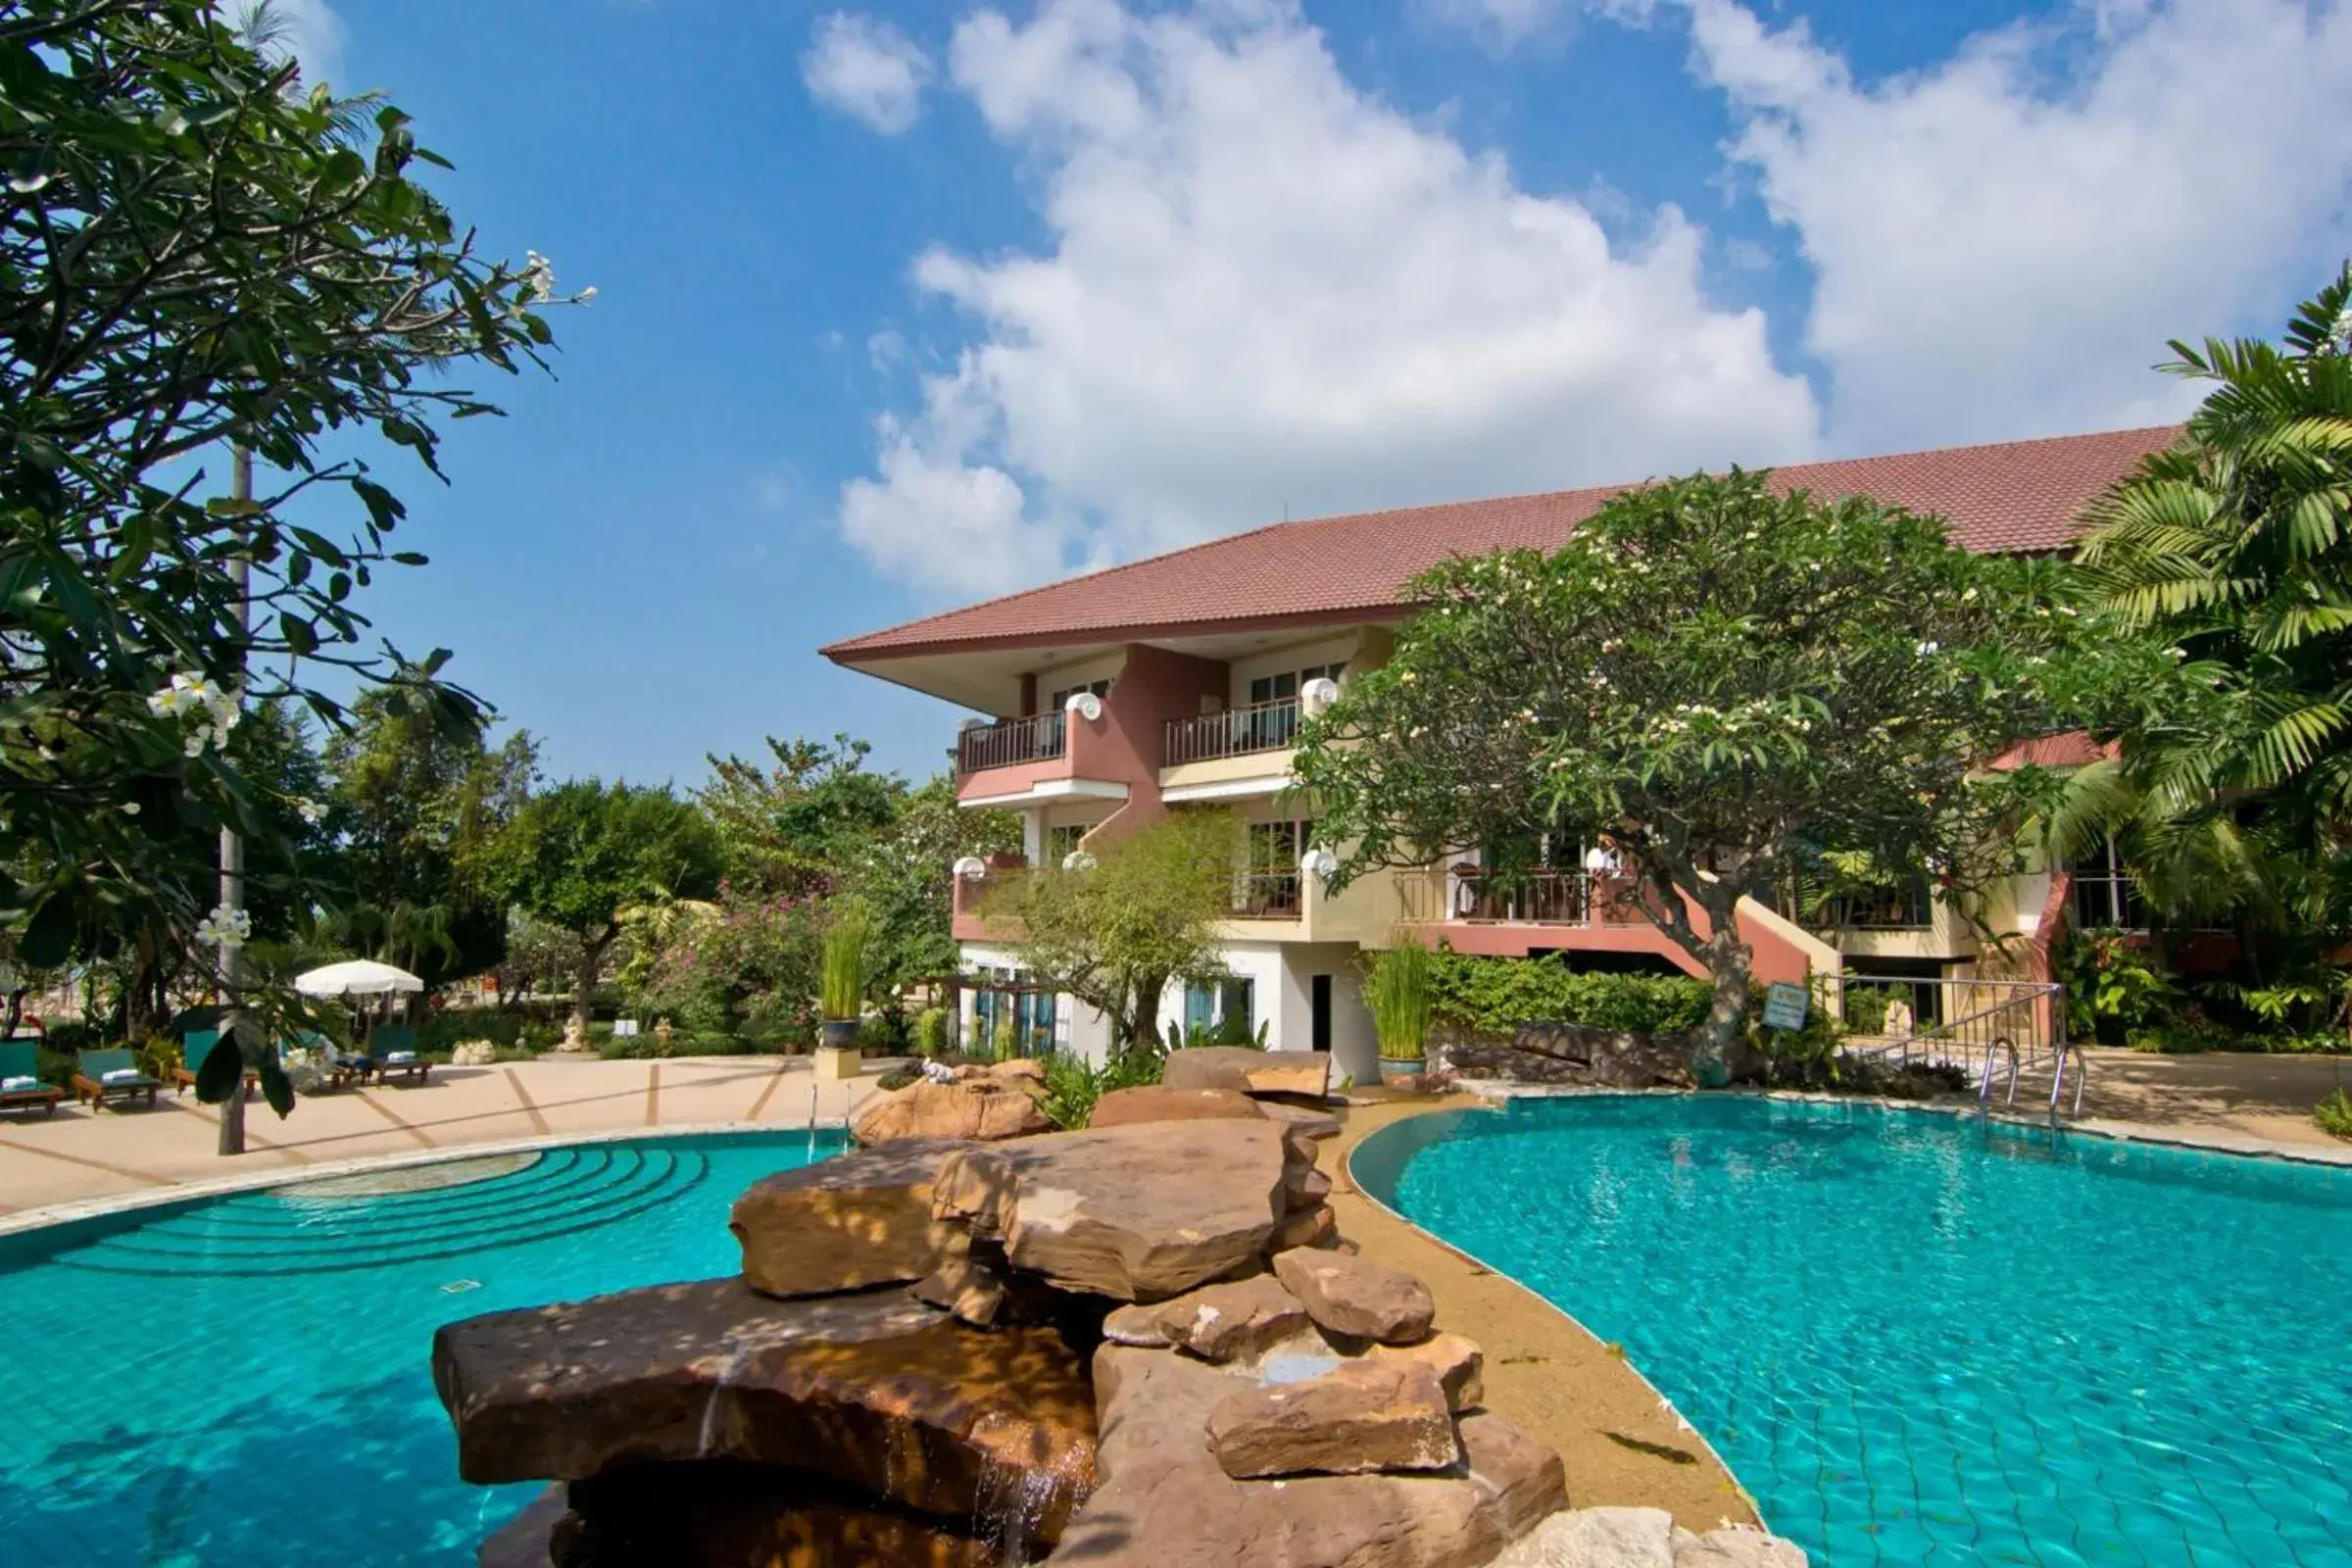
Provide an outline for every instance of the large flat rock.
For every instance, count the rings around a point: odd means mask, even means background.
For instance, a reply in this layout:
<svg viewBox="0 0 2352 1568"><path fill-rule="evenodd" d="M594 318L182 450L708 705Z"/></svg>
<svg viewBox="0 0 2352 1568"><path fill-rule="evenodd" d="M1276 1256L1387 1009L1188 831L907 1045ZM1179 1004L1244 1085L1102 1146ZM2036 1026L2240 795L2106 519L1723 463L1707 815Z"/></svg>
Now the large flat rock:
<svg viewBox="0 0 2352 1568"><path fill-rule="evenodd" d="M1329 1093L1330 1056L1328 1053L1261 1051L1245 1047L1208 1047L1176 1050L1168 1054L1162 1077L1163 1086L1174 1089L1221 1089L1251 1095L1285 1095L1323 1100Z"/></svg>
<svg viewBox="0 0 2352 1568"><path fill-rule="evenodd" d="M906 1139L771 1175L753 1185L735 1201L728 1225L742 1247L744 1280L756 1290L779 1297L821 1295L923 1278L940 1266L944 1250L932 1227L933 1185L941 1163L964 1143Z"/></svg>
<svg viewBox="0 0 2352 1568"><path fill-rule="evenodd" d="M1042 1539L1050 1539L1093 1476L1094 1407L1082 1360L1054 1329L1032 1327L973 1331L899 1290L779 1302L730 1279L635 1291L572 1303L499 1313L445 1326L434 1336L433 1379L457 1432L461 1475L479 1485L541 1479L580 1481L631 1464L724 1458L805 1469L931 1515L969 1519L1008 1486L1036 1501Z"/></svg>
<svg viewBox="0 0 2352 1568"><path fill-rule="evenodd" d="M1253 1478L1445 1470L1462 1458L1446 1395L1434 1368L1417 1362L1355 1360L1302 1381L1242 1388L1211 1408L1207 1426L1211 1448L1228 1476Z"/></svg>
<svg viewBox="0 0 2352 1568"><path fill-rule="evenodd" d="M1128 1301L1158 1301L1245 1269L1264 1256L1284 1204L1285 1157L1284 1134L1272 1122L1214 1119L1150 1123L1047 1136L955 1153L943 1165L935 1192L934 1217L1001 1245L1008 1267L1036 1275L1056 1288Z"/></svg>
<svg viewBox="0 0 2352 1568"><path fill-rule="evenodd" d="M1298 1298L1317 1325L1333 1333L1392 1345L1410 1344L1429 1337L1437 1307L1427 1285L1409 1273L1372 1260L1311 1247L1276 1252L1271 1263L1276 1277Z"/></svg>
<svg viewBox="0 0 2352 1568"><path fill-rule="evenodd" d="M1102 1096L1091 1113L1089 1127L1105 1128L1147 1122L1209 1119L1260 1120L1266 1117L1258 1102L1240 1091L1229 1089L1185 1089L1159 1084L1121 1089Z"/></svg>
<svg viewBox="0 0 2352 1568"><path fill-rule="evenodd" d="M1211 1361L1222 1362L1255 1357L1282 1341L1307 1331L1310 1323L1301 1304L1270 1275L1208 1285L1159 1303L1124 1305L1108 1315L1103 1324L1103 1336L1121 1344L1151 1347L1179 1347Z"/></svg>
<svg viewBox="0 0 2352 1568"><path fill-rule="evenodd" d="M1053 1125L1037 1104L1036 1086L1022 1075L998 1074L944 1083L923 1079L899 1090L875 1096L852 1122L852 1136L859 1145L872 1146L906 1140L948 1140L989 1142L1027 1137L1049 1131Z"/></svg>
<svg viewBox="0 0 2352 1568"><path fill-rule="evenodd" d="M1100 1413L1099 1488L1066 1526L1052 1562L1110 1568L1473 1568L1566 1501L1559 1457L1492 1413L1467 1416L1457 1426L1466 1459L1447 1472L1424 1476L1309 1476L1276 1482L1233 1479L1218 1465L1205 1433L1209 1411L1246 1383L1233 1373L1176 1352L1104 1345L1094 1359Z"/></svg>

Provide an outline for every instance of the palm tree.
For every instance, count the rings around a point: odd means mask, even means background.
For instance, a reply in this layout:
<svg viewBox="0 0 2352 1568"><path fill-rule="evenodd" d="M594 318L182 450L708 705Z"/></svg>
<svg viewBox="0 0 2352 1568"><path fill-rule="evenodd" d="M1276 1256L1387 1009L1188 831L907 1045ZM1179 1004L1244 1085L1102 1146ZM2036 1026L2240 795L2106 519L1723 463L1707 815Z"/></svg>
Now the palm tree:
<svg viewBox="0 0 2352 1568"><path fill-rule="evenodd" d="M2352 923L2352 263L2289 322L2282 342L2208 339L2201 351L2177 340L2165 371L2215 384L2174 447L2154 456L2090 508L2079 559L2103 610L2123 631L2172 649L2183 678L2141 689L2134 710L2119 723L2120 759L2081 770L2047 825L2051 850L2066 857L2114 834L2147 901L2183 924L2234 918L2321 960Z"/></svg>

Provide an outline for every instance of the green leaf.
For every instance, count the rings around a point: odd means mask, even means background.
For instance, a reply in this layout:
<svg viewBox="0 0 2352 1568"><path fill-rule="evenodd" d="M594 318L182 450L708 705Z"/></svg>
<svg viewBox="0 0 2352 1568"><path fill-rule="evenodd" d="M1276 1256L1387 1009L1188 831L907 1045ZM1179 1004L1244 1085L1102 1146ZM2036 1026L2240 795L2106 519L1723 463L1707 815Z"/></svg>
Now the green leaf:
<svg viewBox="0 0 2352 1568"><path fill-rule="evenodd" d="M210 1104L223 1103L234 1093L240 1092L245 1062L233 1030L225 1033L199 1064L196 1077L196 1090L199 1102Z"/></svg>
<svg viewBox="0 0 2352 1568"><path fill-rule="evenodd" d="M273 1053L264 1055L257 1068L264 1098L275 1114L282 1120L290 1113L296 1099L295 1091Z"/></svg>
<svg viewBox="0 0 2352 1568"><path fill-rule="evenodd" d="M63 895L53 894L38 906L19 939L18 953L22 962L32 967L51 967L61 964L73 956L77 923L74 908Z"/></svg>

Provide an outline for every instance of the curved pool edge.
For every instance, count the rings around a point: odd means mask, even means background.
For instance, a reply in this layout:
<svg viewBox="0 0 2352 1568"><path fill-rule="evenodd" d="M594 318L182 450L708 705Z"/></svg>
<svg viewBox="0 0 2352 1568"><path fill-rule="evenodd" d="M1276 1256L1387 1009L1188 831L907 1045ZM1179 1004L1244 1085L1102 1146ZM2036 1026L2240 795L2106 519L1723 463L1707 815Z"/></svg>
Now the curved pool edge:
<svg viewBox="0 0 2352 1568"><path fill-rule="evenodd" d="M497 1156L610 1144L750 1134L822 1139L841 1136L838 1129L736 1121L596 1130L578 1133L559 1133L281 1167L30 1208L0 1215L0 1238L14 1238L59 1226L190 1204L325 1179Z"/></svg>
<svg viewBox="0 0 2352 1568"><path fill-rule="evenodd" d="M1570 1311L1514 1275L1411 1220L1362 1178L1356 1168L1356 1158L1369 1146L1394 1134L1406 1134L1443 1116L1495 1114L1501 1107L1489 1105L1455 1106L1433 1105L1367 1132L1343 1153L1343 1163L1352 1190L1383 1213L1443 1249L1474 1263L1543 1305L1605 1350L1611 1346ZM1706 1435L1697 1429L1631 1357L1620 1349L1612 1354L1619 1365L1655 1398L1659 1408L1670 1415L1682 1433L1691 1439L1729 1480L1737 1493L1766 1530L1772 1528L1756 1498ZM1433 1135L1416 1140L1416 1149L1438 1140Z"/></svg>
<svg viewBox="0 0 2352 1568"><path fill-rule="evenodd" d="M1382 1133L1455 1112L1493 1114L1492 1103L1356 1101L1331 1160L1342 1179L1335 1201L1363 1200L1366 1213L1411 1245L1412 1257L1383 1257L1440 1288L1440 1324L1475 1340L1487 1353L1487 1403L1567 1460L1571 1507L1657 1507L1699 1534L1732 1523L1765 1523L1755 1498L1714 1446L1623 1352L1527 1283L1407 1218L1358 1178L1353 1155ZM1525 1381L1515 1397L1506 1391L1516 1374L1544 1390L1531 1408ZM1458 1293L1489 1292L1488 1302L1447 1302L1446 1285ZM1509 1356L1516 1337L1553 1354ZM1688 1451L1671 1460L1647 1444L1652 1438ZM1343 1219L1341 1232L1359 1244L1373 1240ZM1514 1361L1545 1362L1544 1373L1521 1373ZM1391 1112L1374 1126L1362 1126L1362 1112Z"/></svg>
<svg viewBox="0 0 2352 1568"><path fill-rule="evenodd" d="M1971 1094L1923 1101L1817 1091L1738 1087L1714 1090L1673 1088L1618 1089L1521 1084L1479 1080L1458 1082L1454 1088L1497 1108L1511 1102L1586 1098L1749 1098L1794 1102L1852 1105L1968 1117L1984 1116L1995 1124L2213 1154L2328 1168L2352 1169L2352 1145L2338 1148L2318 1144L2295 1144L2232 1130L2203 1130L2179 1124L2138 1123L2098 1117L2053 1121L2045 1114L2035 1115L2013 1109L1985 1110Z"/></svg>

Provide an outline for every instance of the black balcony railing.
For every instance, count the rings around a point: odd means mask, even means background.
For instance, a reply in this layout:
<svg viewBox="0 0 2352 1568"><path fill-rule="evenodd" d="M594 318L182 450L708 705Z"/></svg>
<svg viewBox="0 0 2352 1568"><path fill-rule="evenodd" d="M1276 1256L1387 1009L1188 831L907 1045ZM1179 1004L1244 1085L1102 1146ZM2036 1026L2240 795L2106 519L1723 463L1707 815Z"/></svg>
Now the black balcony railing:
<svg viewBox="0 0 2352 1568"><path fill-rule="evenodd" d="M1299 706L1297 697L1287 697L1192 718L1172 720L1166 724L1164 762L1169 765L1275 750L1287 750L1294 746L1299 723Z"/></svg>
<svg viewBox="0 0 2352 1568"><path fill-rule="evenodd" d="M2104 867L2089 867L2072 871L2069 894L2071 921L2078 930L2114 929L2138 932L2149 928L2148 910L2137 887L2123 870Z"/></svg>
<svg viewBox="0 0 2352 1568"><path fill-rule="evenodd" d="M958 740L958 771L966 774L988 769L1058 758L1065 754L1067 743L1066 714L1058 711L1000 720L995 723L963 730Z"/></svg>
<svg viewBox="0 0 2352 1568"><path fill-rule="evenodd" d="M1239 916L1257 918L1292 918L1301 915L1301 876L1296 872L1253 872L1242 875L1236 881L1232 911Z"/></svg>
<svg viewBox="0 0 2352 1568"><path fill-rule="evenodd" d="M1935 906L1932 892L1924 877L1903 886L1822 895L1784 878L1768 902L1776 912L1813 930L1925 930L1933 927Z"/></svg>

